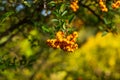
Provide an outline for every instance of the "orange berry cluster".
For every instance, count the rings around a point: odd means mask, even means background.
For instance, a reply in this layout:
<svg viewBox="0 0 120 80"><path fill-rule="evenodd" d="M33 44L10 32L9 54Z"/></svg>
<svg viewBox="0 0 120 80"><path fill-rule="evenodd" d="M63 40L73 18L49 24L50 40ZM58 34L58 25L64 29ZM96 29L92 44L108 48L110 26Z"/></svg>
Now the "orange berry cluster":
<svg viewBox="0 0 120 80"><path fill-rule="evenodd" d="M108 10L106 6L103 1L104 0L99 0L99 4L101 9L103 12L107 12Z"/></svg>
<svg viewBox="0 0 120 80"><path fill-rule="evenodd" d="M114 8L115 9L120 7L120 1L116 1L116 2L112 4L112 8Z"/></svg>
<svg viewBox="0 0 120 80"><path fill-rule="evenodd" d="M78 33L77 32L73 32L73 33L67 36L65 36L64 32L60 31L59 30L56 34L56 39L49 39L47 40L47 44L51 47L56 48L60 48L65 51L73 52L74 50L78 48L78 44L74 42L76 42L76 40L77 36L78 38Z"/></svg>
<svg viewBox="0 0 120 80"><path fill-rule="evenodd" d="M74 0L76 1L71 2L70 7L75 13L79 8L78 4L78 0Z"/></svg>

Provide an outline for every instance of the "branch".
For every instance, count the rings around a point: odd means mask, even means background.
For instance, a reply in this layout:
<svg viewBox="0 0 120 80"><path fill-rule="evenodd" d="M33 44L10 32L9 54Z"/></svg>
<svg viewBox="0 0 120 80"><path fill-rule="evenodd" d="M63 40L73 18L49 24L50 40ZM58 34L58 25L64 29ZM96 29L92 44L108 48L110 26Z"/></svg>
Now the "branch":
<svg viewBox="0 0 120 80"><path fill-rule="evenodd" d="M80 2L79 4L84 7L86 8L94 14L92 15L95 15L103 24L104 22L104 21L97 13L96 14L94 10L89 7L89 6L84 4Z"/></svg>
<svg viewBox="0 0 120 80"><path fill-rule="evenodd" d="M1 38L8 35L8 34L12 32L16 29L18 28L25 23L30 23L31 25L31 21L26 19L25 17L24 19L20 21L16 24L12 26L8 29L0 34L0 38Z"/></svg>
<svg viewBox="0 0 120 80"><path fill-rule="evenodd" d="M14 31L16 29L17 29L22 25L26 23L27 23L31 24L32 22L26 18L24 18L24 19L20 21L16 24L12 26L8 29L0 34L0 39L5 36L9 35L9 32L10 33ZM7 42L9 42L12 37L19 32L19 30L14 34L10 35L11 36L8 38L9 39L4 42L0 44L0 47L4 46Z"/></svg>

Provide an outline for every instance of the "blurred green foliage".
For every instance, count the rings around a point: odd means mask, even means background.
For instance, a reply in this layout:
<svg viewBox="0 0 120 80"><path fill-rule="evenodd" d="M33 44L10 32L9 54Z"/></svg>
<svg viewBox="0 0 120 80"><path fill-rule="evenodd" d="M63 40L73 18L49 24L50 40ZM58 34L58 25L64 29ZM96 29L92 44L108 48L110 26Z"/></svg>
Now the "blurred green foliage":
<svg viewBox="0 0 120 80"><path fill-rule="evenodd" d="M23 64L23 67L21 62L21 64L17 62L17 59L15 60L19 67L14 68L14 67L11 66L11 69L4 69L4 71L1 71L1 76L0 78L3 80L25 80L23 79L29 80L33 79L34 80L80 80L78 79L87 80L119 80L120 78L120 71L119 73L120 67L120 49L119 51L120 46L119 44L120 36L114 36L114 35L110 33L103 37L102 36L101 37L102 33L99 33L95 36L91 36L83 46L77 50L75 52L71 53L64 52L60 50L55 50L48 48L43 48L41 49L45 49L41 52L36 53L38 54L42 54L39 57L32 53L32 55L28 58L27 57L28 61L25 62L26 65ZM39 47L38 49L30 48L28 45L30 43L25 40L24 45L25 45L24 48L19 49L25 54L21 54L27 56L29 55L26 55L30 52L33 51L31 52L39 51L41 48ZM20 44L19 47L22 46L23 46L23 44ZM29 63L29 62L31 63L32 62L31 66ZM7 75L10 73L11 73L9 76ZM23 62L25 61L24 59Z"/></svg>
<svg viewBox="0 0 120 80"><path fill-rule="evenodd" d="M120 42L119 27L120 23L120 9L113 10L110 6L113 0L106 0L109 11L106 13L100 11L98 1L96 0L79 0L78 4L80 8L75 12L72 11L70 7L71 1L67 0L20 0L22 1L16 0L0 0L0 80L120 80ZM72 33L73 31L77 31L79 35L77 42L79 44L79 48L73 52L66 52L59 49L54 49L49 47L46 43L46 39L55 37L55 33L60 30L66 32L66 34Z"/></svg>

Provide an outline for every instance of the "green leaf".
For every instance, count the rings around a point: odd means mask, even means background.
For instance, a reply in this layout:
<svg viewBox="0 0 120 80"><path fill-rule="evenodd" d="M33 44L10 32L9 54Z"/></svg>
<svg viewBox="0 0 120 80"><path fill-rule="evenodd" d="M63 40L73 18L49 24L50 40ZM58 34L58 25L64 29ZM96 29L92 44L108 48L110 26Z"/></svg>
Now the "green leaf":
<svg viewBox="0 0 120 80"><path fill-rule="evenodd" d="M116 26L112 26L112 29L116 29Z"/></svg>
<svg viewBox="0 0 120 80"><path fill-rule="evenodd" d="M58 10L51 12L58 17L59 15L57 11Z"/></svg>
<svg viewBox="0 0 120 80"><path fill-rule="evenodd" d="M106 34L109 32L105 31L102 33L102 36L108 35Z"/></svg>
<svg viewBox="0 0 120 80"><path fill-rule="evenodd" d="M105 24L108 24L107 19L105 18L103 18Z"/></svg>
<svg viewBox="0 0 120 80"><path fill-rule="evenodd" d="M103 26L99 26L99 28L100 30L104 30Z"/></svg>
<svg viewBox="0 0 120 80"><path fill-rule="evenodd" d="M0 24L2 24L7 18L13 14L15 13L12 11L9 12L6 12L6 13L1 16L3 17L0 17L1 19L0 20Z"/></svg>
<svg viewBox="0 0 120 80"><path fill-rule="evenodd" d="M52 19L51 21L54 22L58 22L60 20L56 19Z"/></svg>
<svg viewBox="0 0 120 80"><path fill-rule="evenodd" d="M66 25L67 24L63 23L63 29L66 29Z"/></svg>
<svg viewBox="0 0 120 80"><path fill-rule="evenodd" d="M49 29L44 26L42 26L42 30L46 32L49 32Z"/></svg>
<svg viewBox="0 0 120 80"><path fill-rule="evenodd" d="M112 24L111 23L110 19L109 21L105 18L103 18L104 22L104 23L108 25L108 24Z"/></svg>
<svg viewBox="0 0 120 80"><path fill-rule="evenodd" d="M60 12L61 14L64 10L65 12L65 7L66 9L65 4L62 4L60 7L59 13Z"/></svg>
<svg viewBox="0 0 120 80"><path fill-rule="evenodd" d="M48 3L48 5L53 6L55 6L56 3L54 2L56 1L52 1Z"/></svg>
<svg viewBox="0 0 120 80"><path fill-rule="evenodd" d="M23 2L26 6L31 7L31 5L26 1Z"/></svg>
<svg viewBox="0 0 120 80"><path fill-rule="evenodd" d="M71 15L69 18L69 23L71 23L74 17L74 15Z"/></svg>
<svg viewBox="0 0 120 80"><path fill-rule="evenodd" d="M66 10L62 13L62 17L63 16L66 14L67 14L68 11Z"/></svg>

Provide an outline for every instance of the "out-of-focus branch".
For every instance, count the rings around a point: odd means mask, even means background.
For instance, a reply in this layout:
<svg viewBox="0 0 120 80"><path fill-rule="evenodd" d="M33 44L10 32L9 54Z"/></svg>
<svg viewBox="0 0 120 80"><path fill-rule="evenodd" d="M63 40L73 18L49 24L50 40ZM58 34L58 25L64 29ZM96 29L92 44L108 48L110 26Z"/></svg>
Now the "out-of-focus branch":
<svg viewBox="0 0 120 80"><path fill-rule="evenodd" d="M0 39L8 35L13 32L13 31L17 29L22 25L26 23L29 24L33 23L32 22L26 18L24 18L24 19L20 21L16 24L15 24L5 31L0 34ZM13 35L9 35L11 36L8 38L9 39L4 42L0 44L0 47L4 46L15 34L11 34ZM18 30L16 33L18 33L20 31Z"/></svg>
<svg viewBox="0 0 120 80"><path fill-rule="evenodd" d="M0 38L1 38L7 35L11 32L20 27L20 25L25 24L23 23L28 23L28 20L26 18L24 19L21 21L20 21L16 24L12 26L8 29L0 34Z"/></svg>
<svg viewBox="0 0 120 80"><path fill-rule="evenodd" d="M101 15L99 15L92 9L87 5L86 5L81 2L79 2L79 5L84 6L82 7L87 8L91 13L92 11L92 14L96 16L103 24L104 22L104 20L99 16Z"/></svg>

